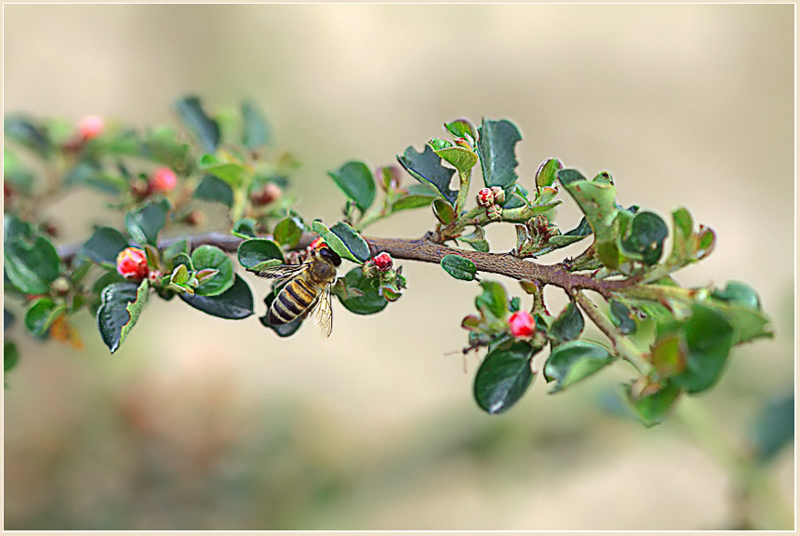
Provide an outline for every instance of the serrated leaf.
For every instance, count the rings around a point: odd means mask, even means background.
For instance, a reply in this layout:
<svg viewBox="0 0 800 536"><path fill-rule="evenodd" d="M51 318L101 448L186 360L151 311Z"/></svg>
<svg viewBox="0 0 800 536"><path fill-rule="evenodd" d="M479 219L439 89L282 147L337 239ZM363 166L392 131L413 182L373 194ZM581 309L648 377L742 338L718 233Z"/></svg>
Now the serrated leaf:
<svg viewBox="0 0 800 536"><path fill-rule="evenodd" d="M86 256L98 263L111 265L115 265L118 254L129 245L127 239L118 230L108 227L96 229L91 238L81 246L81 254Z"/></svg>
<svg viewBox="0 0 800 536"><path fill-rule="evenodd" d="M483 174L484 182L487 187L497 186L506 189L516 182L518 177L516 170L518 164L515 153L515 146L522 138L516 126L508 120L490 121L484 120L479 130L478 146Z"/></svg>
<svg viewBox="0 0 800 536"><path fill-rule="evenodd" d="M236 274L234 284L223 293L213 296L208 296L181 294L181 299L192 307L210 315L221 318L238 320L248 317L254 313L253 296L249 286L244 279Z"/></svg>
<svg viewBox="0 0 800 536"><path fill-rule="evenodd" d="M101 293L101 305L97 312L98 325L103 341L113 353L119 348L137 321L146 300L150 282L146 279L139 285L132 283L113 283L106 286Z"/></svg>
<svg viewBox="0 0 800 536"><path fill-rule="evenodd" d="M365 163L358 161L351 161L346 163L337 170L329 173L328 174L345 194L349 198L353 200L358 208L363 213L367 211L373 203L376 195L376 184L372 173L370 169Z"/></svg>
<svg viewBox="0 0 800 536"><path fill-rule="evenodd" d="M473 392L478 405L485 411L491 414L496 414L504 412L514 405L524 394L532 382L531 360L535 352L534 348L525 342L516 342L508 348L497 348L489 352L479 368L474 381Z"/></svg>
<svg viewBox="0 0 800 536"><path fill-rule="evenodd" d="M205 269L209 269L218 270L217 274L207 280L195 288L195 294L202 296L213 296L221 294L230 288L234 283L234 267L233 263L226 253L216 246L208 245L204 245L195 249L190 256L195 270L199 271Z"/></svg>
<svg viewBox="0 0 800 536"><path fill-rule="evenodd" d="M552 350L544 368L544 375L548 382L555 380L556 384L550 393L556 393L595 373L604 367L612 363L615 358L607 349L595 343L578 340L573 340L559 345Z"/></svg>
<svg viewBox="0 0 800 536"><path fill-rule="evenodd" d="M211 153L215 152L220 140L220 130L217 122L208 116L204 111L201 104L200 99L194 96L189 96L176 100L175 107L181 120L189 129L197 140L201 148L204 152Z"/></svg>
<svg viewBox="0 0 800 536"><path fill-rule="evenodd" d="M237 253L239 263L247 269L252 270L259 264L269 260L278 260L281 265L284 261L283 254L279 246L271 240L258 238L246 240L239 244Z"/></svg>
<svg viewBox="0 0 800 536"><path fill-rule="evenodd" d="M439 263L448 274L457 279L467 281L471 281L476 280L477 267L475 265L472 261L459 255L450 254L444 256Z"/></svg>
<svg viewBox="0 0 800 536"><path fill-rule="evenodd" d="M446 168L441 165L441 157L438 156L429 145L426 145L422 153L419 153L411 146L407 148L403 155L397 155L398 162L416 179L421 182L430 184L449 202L454 205L459 191L450 189L450 184L455 170Z"/></svg>
<svg viewBox="0 0 800 536"><path fill-rule="evenodd" d="M162 198L162 200L149 202L143 206L128 212L125 217L125 225L128 232L134 241L142 245L146 244L157 245L158 234L166 224L169 207L169 202Z"/></svg>

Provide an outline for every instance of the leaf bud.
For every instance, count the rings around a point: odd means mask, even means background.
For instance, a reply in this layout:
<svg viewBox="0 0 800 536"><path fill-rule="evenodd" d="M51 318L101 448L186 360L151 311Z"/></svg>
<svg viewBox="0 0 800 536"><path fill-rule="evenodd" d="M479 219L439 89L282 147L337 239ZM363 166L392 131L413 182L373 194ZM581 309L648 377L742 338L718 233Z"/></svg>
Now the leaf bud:
<svg viewBox="0 0 800 536"><path fill-rule="evenodd" d="M268 182L259 189L251 192L250 199L253 204L257 206L262 206L273 202L281 198L282 192L279 186L272 182Z"/></svg>
<svg viewBox="0 0 800 536"><path fill-rule="evenodd" d="M375 256L372 260L376 267L380 272L388 272L393 266L393 260L391 256L386 252L382 252Z"/></svg>
<svg viewBox="0 0 800 536"><path fill-rule="evenodd" d="M483 188L478 192L477 197L477 204L480 206L487 207L491 206L494 202L494 194L490 188Z"/></svg>
<svg viewBox="0 0 800 536"><path fill-rule="evenodd" d="M58 296L65 296L69 293L70 287L70 283L66 278L62 276L55 279L51 285L51 290Z"/></svg>
<svg viewBox="0 0 800 536"><path fill-rule="evenodd" d="M90 115L81 119L78 123L78 130L84 141L88 141L97 137L103 132L105 125L103 118L96 115Z"/></svg>
<svg viewBox="0 0 800 536"><path fill-rule="evenodd" d="M149 180L149 187L151 192L165 192L163 193L171 192L177 184L177 176L172 169L165 167L158 167Z"/></svg>
<svg viewBox="0 0 800 536"><path fill-rule="evenodd" d="M495 204L502 205L505 200L505 193L503 189L498 186L492 186L491 189L493 196L493 200Z"/></svg>
<svg viewBox="0 0 800 536"><path fill-rule="evenodd" d="M531 336L535 331L535 323L531 314L525 310L521 310L513 313L509 318L508 322L511 330L511 334L516 338L526 338Z"/></svg>
<svg viewBox="0 0 800 536"><path fill-rule="evenodd" d="M146 254L144 250L134 247L127 247L118 254L116 263L117 267L117 272L126 279L132 281L141 281L147 276L149 271L148 267Z"/></svg>

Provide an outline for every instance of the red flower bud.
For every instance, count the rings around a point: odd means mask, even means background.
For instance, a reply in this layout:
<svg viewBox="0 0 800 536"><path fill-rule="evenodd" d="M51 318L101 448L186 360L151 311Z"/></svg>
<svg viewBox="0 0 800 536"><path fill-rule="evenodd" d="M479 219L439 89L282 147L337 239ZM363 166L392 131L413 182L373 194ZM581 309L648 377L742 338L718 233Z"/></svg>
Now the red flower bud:
<svg viewBox="0 0 800 536"><path fill-rule="evenodd" d="M262 188L251 193L250 198L254 205L266 205L277 200L282 196L282 192L279 186L271 182L265 184Z"/></svg>
<svg viewBox="0 0 800 536"><path fill-rule="evenodd" d="M477 197L477 202L479 206L487 207L492 205L494 202L494 194L490 188L483 188L478 192Z"/></svg>
<svg viewBox="0 0 800 536"><path fill-rule="evenodd" d="M521 310L512 314L509 319L509 323L512 335L516 338L521 338L530 337L535 331L535 323L533 318L529 311Z"/></svg>
<svg viewBox="0 0 800 536"><path fill-rule="evenodd" d="M94 115L90 115L81 119L78 124L78 129L83 139L87 141L97 137L103 132L105 125L102 117Z"/></svg>
<svg viewBox="0 0 800 536"><path fill-rule="evenodd" d="M117 255L117 270L120 275L131 281L140 281L148 275L148 268L146 255L143 249L132 247L127 247Z"/></svg>
<svg viewBox="0 0 800 536"><path fill-rule="evenodd" d="M386 251L374 256L372 260L377 269L381 272L387 272L392 268L393 264L393 259Z"/></svg>
<svg viewBox="0 0 800 536"><path fill-rule="evenodd" d="M152 192L169 192L173 190L177 184L177 177L173 170L167 167L160 167L154 172L149 181L149 187Z"/></svg>

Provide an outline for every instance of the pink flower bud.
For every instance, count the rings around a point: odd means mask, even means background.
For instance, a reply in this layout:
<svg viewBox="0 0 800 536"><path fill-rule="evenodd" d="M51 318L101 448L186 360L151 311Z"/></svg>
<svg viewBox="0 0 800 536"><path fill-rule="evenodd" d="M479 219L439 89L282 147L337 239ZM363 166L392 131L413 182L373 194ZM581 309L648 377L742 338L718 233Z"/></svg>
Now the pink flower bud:
<svg viewBox="0 0 800 536"><path fill-rule="evenodd" d="M100 135L104 129L104 121L102 117L94 115L90 115L81 119L78 124L78 129L84 140L90 140Z"/></svg>
<svg viewBox="0 0 800 536"><path fill-rule="evenodd" d="M487 207L492 205L494 202L494 194L490 188L483 188L478 192L477 197L477 202L479 206Z"/></svg>
<svg viewBox="0 0 800 536"><path fill-rule="evenodd" d="M529 311L521 310L512 314L509 319L509 323L512 335L516 338L523 338L530 337L535 331L535 323L533 318Z"/></svg>
<svg viewBox="0 0 800 536"><path fill-rule="evenodd" d="M153 270L148 273L147 276L150 282L155 284L156 283L163 277L163 274L158 270Z"/></svg>
<svg viewBox="0 0 800 536"><path fill-rule="evenodd" d="M126 279L132 281L142 281L148 274L148 268L146 255L143 249L132 247L127 247L117 255L117 272Z"/></svg>
<svg viewBox="0 0 800 536"><path fill-rule="evenodd" d="M393 259L386 251L374 256L372 260L374 264L380 272L386 272L390 270L393 266Z"/></svg>
<svg viewBox="0 0 800 536"><path fill-rule="evenodd" d="M282 195L282 191L279 186L271 182L265 184L262 188L251 193L250 198L252 203L257 206L266 205L279 199Z"/></svg>
<svg viewBox="0 0 800 536"><path fill-rule="evenodd" d="M153 192L169 192L173 190L177 184L177 177L173 170L167 167L161 167L156 169L149 181L150 190Z"/></svg>

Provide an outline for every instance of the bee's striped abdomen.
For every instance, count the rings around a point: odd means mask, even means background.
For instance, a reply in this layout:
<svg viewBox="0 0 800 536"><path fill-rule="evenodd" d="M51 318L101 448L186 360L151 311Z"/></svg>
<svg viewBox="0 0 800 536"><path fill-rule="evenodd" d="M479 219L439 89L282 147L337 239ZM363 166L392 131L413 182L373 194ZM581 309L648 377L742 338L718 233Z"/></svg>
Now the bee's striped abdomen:
<svg viewBox="0 0 800 536"><path fill-rule="evenodd" d="M274 325L279 325L287 323L302 315L309 308L316 298L315 294L309 287L302 277L289 282L281 291L280 291L271 305L268 315L268 321Z"/></svg>

